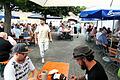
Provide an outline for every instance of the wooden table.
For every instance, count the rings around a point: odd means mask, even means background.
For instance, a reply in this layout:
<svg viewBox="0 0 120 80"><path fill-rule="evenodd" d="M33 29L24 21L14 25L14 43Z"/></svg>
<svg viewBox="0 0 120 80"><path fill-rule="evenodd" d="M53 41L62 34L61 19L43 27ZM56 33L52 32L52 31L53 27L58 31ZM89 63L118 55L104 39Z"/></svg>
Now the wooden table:
<svg viewBox="0 0 120 80"><path fill-rule="evenodd" d="M45 64L44 65L40 71L39 70L37 80L41 80L39 78L39 73L40 75L42 71L47 70L48 72L54 69L57 69L59 72L60 73L64 74L67 78L67 80L68 80L69 68L69 63L59 62L48 62ZM51 80L51 75L48 75L48 79L46 80Z"/></svg>

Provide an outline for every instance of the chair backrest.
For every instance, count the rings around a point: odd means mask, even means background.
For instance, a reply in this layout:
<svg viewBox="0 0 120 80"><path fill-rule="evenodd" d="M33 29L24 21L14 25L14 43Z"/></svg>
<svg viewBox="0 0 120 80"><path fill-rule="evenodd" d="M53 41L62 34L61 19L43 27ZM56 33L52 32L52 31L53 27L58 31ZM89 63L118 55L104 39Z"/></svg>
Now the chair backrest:
<svg viewBox="0 0 120 80"><path fill-rule="evenodd" d="M117 55L117 49L109 47L108 46L109 55L113 56Z"/></svg>

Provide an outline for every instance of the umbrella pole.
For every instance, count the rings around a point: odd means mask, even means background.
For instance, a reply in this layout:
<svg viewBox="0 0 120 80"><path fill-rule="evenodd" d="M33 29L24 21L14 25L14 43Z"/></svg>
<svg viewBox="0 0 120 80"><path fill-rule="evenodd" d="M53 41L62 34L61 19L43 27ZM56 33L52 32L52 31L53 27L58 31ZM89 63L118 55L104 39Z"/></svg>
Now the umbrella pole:
<svg viewBox="0 0 120 80"><path fill-rule="evenodd" d="M102 27L102 19L101 21L101 29Z"/></svg>
<svg viewBox="0 0 120 80"><path fill-rule="evenodd" d="M98 21L97 19L96 25L98 28Z"/></svg>
<svg viewBox="0 0 120 80"><path fill-rule="evenodd" d="M112 34L114 34L114 29L115 19L113 19L113 23L112 30Z"/></svg>
<svg viewBox="0 0 120 80"><path fill-rule="evenodd" d="M114 29L115 19L113 19L113 23L112 30L112 36L114 33ZM112 47L112 37L111 39L111 43L110 47Z"/></svg>

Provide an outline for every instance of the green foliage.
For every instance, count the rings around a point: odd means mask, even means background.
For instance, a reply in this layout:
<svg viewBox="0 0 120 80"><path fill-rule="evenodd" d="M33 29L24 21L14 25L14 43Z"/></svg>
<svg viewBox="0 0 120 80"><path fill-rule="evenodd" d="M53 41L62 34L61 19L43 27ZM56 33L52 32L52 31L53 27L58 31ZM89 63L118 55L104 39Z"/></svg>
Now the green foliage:
<svg viewBox="0 0 120 80"><path fill-rule="evenodd" d="M14 9L11 10L15 10L14 7L17 6L18 9L26 12L35 12L39 13L40 12L44 15L51 14L49 15L58 16L64 16L68 15L68 12L72 12L77 15L80 11L86 9L86 7L84 6L80 7L82 6L74 7L42 7L39 5L32 2L28 0L0 0L0 5L3 1L5 5L5 3L11 3L12 4L12 8Z"/></svg>
<svg viewBox="0 0 120 80"><path fill-rule="evenodd" d="M72 12L77 15L80 11L85 9L87 8L83 6L81 7L42 7L41 10L42 14L49 14L55 16L67 16L68 14L68 12Z"/></svg>

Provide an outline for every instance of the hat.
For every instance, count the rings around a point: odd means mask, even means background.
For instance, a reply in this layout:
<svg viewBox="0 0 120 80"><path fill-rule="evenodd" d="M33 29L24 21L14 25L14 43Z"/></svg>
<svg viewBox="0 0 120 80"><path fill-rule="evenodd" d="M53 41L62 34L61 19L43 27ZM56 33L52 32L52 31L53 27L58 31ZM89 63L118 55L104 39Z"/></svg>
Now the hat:
<svg viewBox="0 0 120 80"><path fill-rule="evenodd" d="M27 45L24 43L19 43L13 47L12 52L13 53L17 53L15 52L20 53L25 53L26 54L32 51L32 49L29 49Z"/></svg>
<svg viewBox="0 0 120 80"><path fill-rule="evenodd" d="M78 47L74 48L73 57L75 58L83 56L85 56L85 57L94 53L95 52L86 45L82 45L80 46L76 46Z"/></svg>

